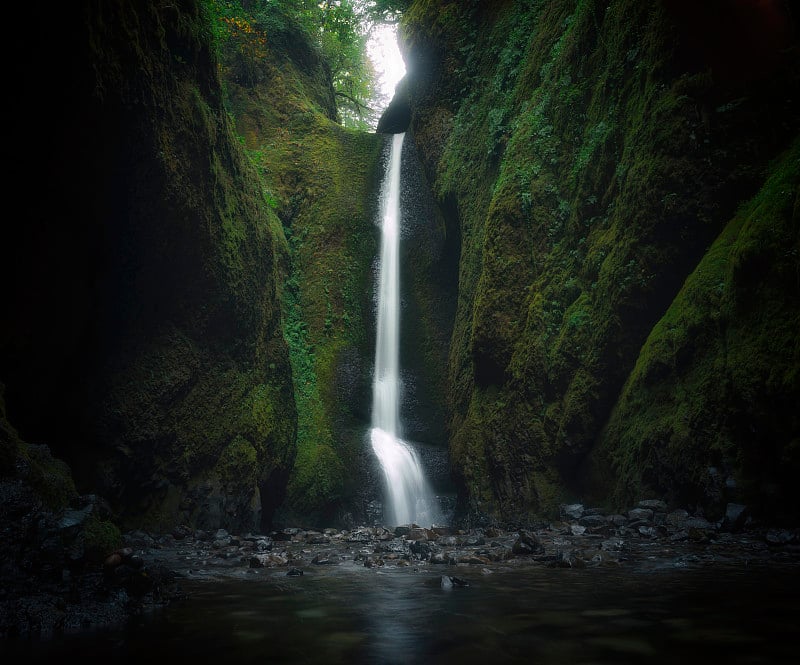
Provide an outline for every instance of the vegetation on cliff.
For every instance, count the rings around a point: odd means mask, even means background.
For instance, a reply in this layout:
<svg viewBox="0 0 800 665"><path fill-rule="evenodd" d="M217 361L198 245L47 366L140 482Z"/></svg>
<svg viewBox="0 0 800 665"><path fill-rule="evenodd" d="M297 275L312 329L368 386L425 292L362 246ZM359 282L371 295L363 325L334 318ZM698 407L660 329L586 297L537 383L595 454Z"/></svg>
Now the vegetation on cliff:
<svg viewBox="0 0 800 665"><path fill-rule="evenodd" d="M377 0L366 5L374 13L404 11L400 24L408 73L397 108L410 109L409 145L426 171L413 187L432 188L439 210L423 210L431 226L410 230L418 244L408 251L408 308L418 325L404 323L405 352L426 385L416 396L431 411L446 392L449 428L423 434L450 440L451 460L467 509L505 519L552 513L563 500L587 497L613 507L655 493L717 515L728 499L792 513L786 489L800 468L798 401L798 99L798 19L786 2L744 3L721 15L719 3L570 0L479 2ZM0 418L0 468L4 481L22 481L48 510L65 510L85 488L107 496L124 526L256 529L280 519L319 524L352 519L362 481L372 356L372 278L377 236L375 216L385 137L368 131L371 77L354 3L201 1L173 4L88 1L75 7L42 8L40 70L54 73L47 87L25 69L12 87L33 110L66 100L52 126L26 111L19 121L15 190L34 182L45 194L30 197L3 239L2 278L9 291L0 328L0 379L6 387ZM119 535L105 515L86 527L98 550L110 548Z"/></svg>
<svg viewBox="0 0 800 665"><path fill-rule="evenodd" d="M220 45L229 109L244 148L260 175L266 199L279 216L289 252L283 281L284 334L289 349L298 415L297 453L281 518L306 523L332 524L354 510L365 450L364 436L369 420L369 388L372 359L372 268L377 249L376 207L385 137L342 125L333 92L338 86L325 43L318 43L318 35L303 27L309 15L288 16L279 4L260 4L257 11L241 12L266 39L250 77L240 76L239 58L248 37L232 31ZM314 9L312 19L325 18L321 8Z"/></svg>
<svg viewBox="0 0 800 665"><path fill-rule="evenodd" d="M800 465L800 423L796 405L800 403L800 277L798 271L798 207L800 199L800 141L796 141L775 163L763 188L737 212L689 276L666 312L654 327L640 353L591 460L598 482L595 491L600 498L610 494L617 503L657 491L684 505L706 503L718 514L727 500L752 501L756 496L775 520L792 520L798 506L785 495Z"/></svg>
<svg viewBox="0 0 800 665"><path fill-rule="evenodd" d="M687 10L679 3L573 1L484 3L418 0L405 12L400 28L409 71L407 85L414 135L443 212L461 229L458 308L451 344L449 379L452 462L470 509L503 517L553 513L560 501L581 496L587 489L586 459L592 452L649 335L665 316L687 277L700 266L714 239L723 232L740 204L754 194L768 176L770 159L786 148L798 131L797 101L785 91L797 89L797 36L789 9L780 3L744 4L715 26L717 5ZM750 410L738 399L797 371L797 353L774 354L771 376L753 367L765 358L737 352L737 368L728 378L739 386L718 398L715 384L683 381L681 403L717 409L704 422L727 425L715 435L725 439L734 476L751 477L746 443ZM773 308L760 329L737 322L742 351L768 335L779 337L781 348L796 349L795 310ZM784 397L763 411L781 425L769 431L773 446L787 454L797 436L797 423L785 413L798 394L790 381L765 392ZM633 408L621 413L603 444L608 450L659 447L631 422L625 431L627 443L614 440ZM645 396L633 382L624 400L646 400L680 432L683 409L668 410L661 399L677 386L667 384ZM708 456L685 455L686 474L696 479L706 471ZM662 470L660 479L649 478L639 491L670 492ZM743 271L754 284L762 278L755 260ZM625 470L620 484L643 473L620 461ZM712 511L720 508L695 492L690 497ZM781 280L761 286L767 291L788 288ZM750 47L747 59L741 56L742 43ZM785 261L796 266L797 257L789 253ZM758 490L747 499L758 502Z"/></svg>
<svg viewBox="0 0 800 665"><path fill-rule="evenodd" d="M4 247L4 281L12 291L4 309L0 355L8 418L25 441L48 445L55 456L69 462L80 490L97 492L111 501L121 525L170 528L183 522L198 527L261 528L281 500L293 459L296 421L288 353L281 326L280 267L285 258L285 241L257 174L237 140L226 109L212 44L211 19L198 1L174 5L155 3L87 2L78 7L47 8L35 62L56 70L48 87L26 69L18 82L21 99L39 109L64 101L49 131L42 131L38 114L24 114L20 133L28 142L19 153L19 173L44 179L49 194L28 199Z"/></svg>
<svg viewBox="0 0 800 665"><path fill-rule="evenodd" d="M365 53L364 34L351 3L237 2L202 0L184 6L86 2L83 12L63 7L44 23L42 61L56 52L69 54L57 86L44 91L24 76L18 84L28 102L43 105L45 98L71 99L48 149L26 146L20 171L45 173L56 195L33 201L4 249L14 250L3 264L6 284L29 270L34 277L15 290L4 312L0 375L8 387L8 421L4 417L2 469L13 477L21 459L46 460L17 436L9 421L19 428L23 439L47 445L71 466L78 486L111 499L121 524L159 529L182 523L204 528L257 529L269 524L292 476L284 512L299 520L335 517L354 496L358 481L352 470L362 455L371 360L371 272L375 249L374 210L384 138L342 126L366 126L374 77ZM31 116L27 135L40 140ZM42 487L53 492L62 485L55 482ZM62 466L71 488L70 468Z"/></svg>
<svg viewBox="0 0 800 665"><path fill-rule="evenodd" d="M313 82L326 98L326 109L332 119L339 121L345 126L367 130L373 125L377 112L372 103L376 95L376 75L366 50L367 31L364 22L365 10L349 0L320 3L309 0L258 0L247 2L236 0L205 0L212 16L215 36L226 65L226 78L246 87L268 84L267 61L274 60L276 53L284 54L308 74L324 77Z"/></svg>

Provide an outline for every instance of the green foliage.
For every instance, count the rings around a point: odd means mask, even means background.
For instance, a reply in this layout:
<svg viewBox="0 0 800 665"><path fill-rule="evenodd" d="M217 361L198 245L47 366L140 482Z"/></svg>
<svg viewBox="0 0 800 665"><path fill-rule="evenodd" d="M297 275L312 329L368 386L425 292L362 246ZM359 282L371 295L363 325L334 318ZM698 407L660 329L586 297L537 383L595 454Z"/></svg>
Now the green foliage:
<svg viewBox="0 0 800 665"><path fill-rule="evenodd" d="M258 476L258 454L252 443L241 435L237 435L223 450L215 469L224 483L229 486L242 485L249 488L255 487ZM268 427L264 435L269 433Z"/></svg>
<svg viewBox="0 0 800 665"><path fill-rule="evenodd" d="M53 510L64 509L77 494L71 471L67 464L58 458L53 457L47 446L21 443L19 454L23 461L24 475L25 480L33 487L41 498L45 506Z"/></svg>
<svg viewBox="0 0 800 665"><path fill-rule="evenodd" d="M650 333L602 437L594 462L600 484L609 489L619 505L650 492L667 492L677 503L700 503L713 514L719 515L725 501L708 468L716 468L736 479L740 500L757 501L763 485L791 483L800 468L797 434L800 423L793 407L800 399L798 332L800 325L797 240L798 220L791 210L800 187L800 139L773 167L771 176L759 193L738 211L686 281L677 297ZM771 506L772 517L791 508L792 503Z"/></svg>
<svg viewBox="0 0 800 665"><path fill-rule="evenodd" d="M87 518L84 528L84 545L87 557L90 561L101 562L110 554L122 546L123 542L121 531L115 524L107 520L103 520L92 514Z"/></svg>
<svg viewBox="0 0 800 665"><path fill-rule="evenodd" d="M263 67L270 48L299 53L304 47L316 50L328 65L336 95L342 124L347 127L370 129L378 122L372 103L376 96L376 74L367 54L368 18L389 11L389 8L373 9L371 15L350 0L338 0L334 2L316 2L312 0L254 0L250 2L239 0L205 0L205 6L213 19L215 39L222 54L230 54L229 60L235 76L243 85L252 86L264 80Z"/></svg>
<svg viewBox="0 0 800 665"><path fill-rule="evenodd" d="M448 383L452 411L452 461L469 497L508 510L510 494L533 512L543 508L543 496L582 491L581 463L590 452L647 335L731 214L740 193L730 188L732 177L746 189L762 177L759 169L770 150L753 152L750 136L762 116L751 109L779 108L787 127L796 125L796 116L783 101L781 83L746 97L753 107L746 113L738 95L717 86L702 62L688 68L675 55L675 27L660 5L630 0L478 3L419 0L404 14L400 27L409 49L437 53L424 77L416 79L415 135L433 175L433 190L461 233L458 311L452 338ZM696 381L686 388L687 396L712 391L714 382ZM766 130L761 137L774 151L786 138ZM789 315L775 313L769 326L780 329ZM688 396L680 417L696 417ZM535 434L515 432L517 417ZM701 311L713 310L714 300L705 300ZM714 289L728 288L717 274ZM757 387L760 381L742 378L741 383ZM675 450L689 451L691 446L675 443Z"/></svg>
<svg viewBox="0 0 800 665"><path fill-rule="evenodd" d="M320 520L353 495L355 478L344 470L351 469L362 442L363 431L335 386L343 357L371 358L367 336L370 268L376 249L374 217L384 136L341 127L316 105L308 86L315 81L301 60L276 52L268 64L264 83L253 88L229 80L230 107L239 133L245 139L245 150L261 179L268 207L276 212L282 224L280 235L286 239L286 259L282 266L283 336L288 347L297 413L297 454L289 480L284 511L306 521Z"/></svg>
<svg viewBox="0 0 800 665"><path fill-rule="evenodd" d="M367 130L377 124L376 111L371 105L376 96L376 74L367 54L366 46L368 33L363 22L363 14L357 12L353 4L347 1L324 3L322 19L321 40L322 52L331 69L343 126Z"/></svg>
<svg viewBox="0 0 800 665"><path fill-rule="evenodd" d="M259 80L260 63L267 55L267 26L254 19L250 12L246 11L238 0L204 0L204 5L210 16L214 43L217 52L223 56L230 54L231 64L236 73L237 78L248 85L253 85Z"/></svg>
<svg viewBox="0 0 800 665"><path fill-rule="evenodd" d="M404 11L408 10L412 3L412 0L367 0L361 3L364 14L368 16L375 22L394 23L400 20L401 15Z"/></svg>
<svg viewBox="0 0 800 665"><path fill-rule="evenodd" d="M297 459L289 482L287 506L308 518L326 513L352 494L354 478L346 473L358 452L361 432L344 435L334 427L335 422L349 422L348 405L343 404L333 385L340 356L344 351L355 349L363 356L368 356L366 336L369 268L376 249L372 223L375 179L381 144L380 135L359 133L329 125L295 137L303 145L298 154L309 166L304 170L303 204L286 229L290 250L290 264L284 287L284 335L289 347L298 413ZM284 162L274 162L272 168L279 170L286 167Z"/></svg>

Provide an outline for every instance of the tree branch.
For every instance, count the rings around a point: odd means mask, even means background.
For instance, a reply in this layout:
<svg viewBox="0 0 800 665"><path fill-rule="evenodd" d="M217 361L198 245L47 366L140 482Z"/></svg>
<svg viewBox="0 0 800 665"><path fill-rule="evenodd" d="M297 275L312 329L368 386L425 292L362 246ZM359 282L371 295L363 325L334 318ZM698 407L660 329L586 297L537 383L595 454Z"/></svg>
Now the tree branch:
<svg viewBox="0 0 800 665"><path fill-rule="evenodd" d="M374 110L371 107L348 94L340 91L335 91L335 95L346 99L350 101L355 107L360 113L362 110L370 112Z"/></svg>

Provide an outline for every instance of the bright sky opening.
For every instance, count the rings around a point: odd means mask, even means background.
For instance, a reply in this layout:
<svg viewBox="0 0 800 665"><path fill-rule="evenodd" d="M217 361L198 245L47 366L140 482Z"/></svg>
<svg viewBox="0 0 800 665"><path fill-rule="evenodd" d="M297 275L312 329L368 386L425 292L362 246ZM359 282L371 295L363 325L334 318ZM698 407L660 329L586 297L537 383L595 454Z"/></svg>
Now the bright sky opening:
<svg viewBox="0 0 800 665"><path fill-rule="evenodd" d="M405 65L400 52L397 41L396 26L383 24L378 24L372 29L368 44L368 55L374 64L379 77L380 92L387 97L386 104L394 95L396 85L406 73Z"/></svg>

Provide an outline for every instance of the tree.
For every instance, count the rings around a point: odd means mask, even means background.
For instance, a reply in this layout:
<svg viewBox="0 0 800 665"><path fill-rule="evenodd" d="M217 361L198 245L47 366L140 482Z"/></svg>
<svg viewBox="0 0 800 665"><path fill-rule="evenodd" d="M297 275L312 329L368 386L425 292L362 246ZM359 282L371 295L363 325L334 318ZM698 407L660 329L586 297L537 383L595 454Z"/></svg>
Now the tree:
<svg viewBox="0 0 800 665"><path fill-rule="evenodd" d="M377 111L374 103L378 96L375 70L367 54L368 31L378 13L376 9L367 11L365 4L359 0L235 0L206 0L206 5L217 20L215 31L221 41L233 40L235 44L233 65L237 76L246 84L251 85L257 82L258 60L266 55L265 45L286 34L295 34L299 29L320 52L330 68L340 116L345 126L368 129L375 125Z"/></svg>
<svg viewBox="0 0 800 665"><path fill-rule="evenodd" d="M370 17L371 21L378 23L397 23L402 13L408 9L411 4L411 0L367 0L361 3L363 13Z"/></svg>
<svg viewBox="0 0 800 665"><path fill-rule="evenodd" d="M323 15L321 37L321 45L323 53L331 69L335 91L343 124L347 126L366 129L374 125L376 112L374 105L376 94L376 74L373 66L367 55L368 26L365 14L359 13L351 0L330 0L319 5Z"/></svg>

